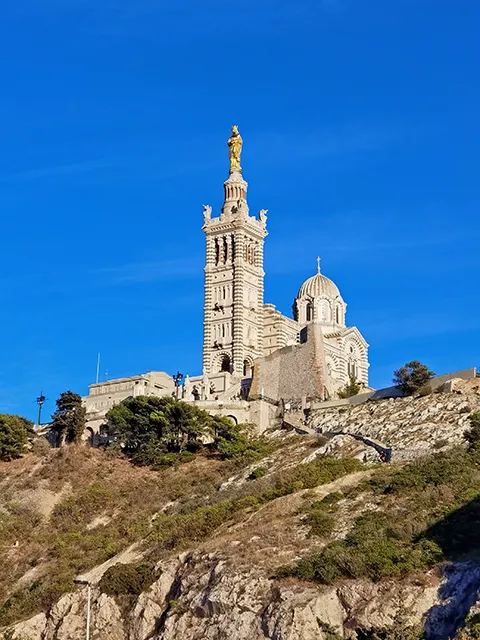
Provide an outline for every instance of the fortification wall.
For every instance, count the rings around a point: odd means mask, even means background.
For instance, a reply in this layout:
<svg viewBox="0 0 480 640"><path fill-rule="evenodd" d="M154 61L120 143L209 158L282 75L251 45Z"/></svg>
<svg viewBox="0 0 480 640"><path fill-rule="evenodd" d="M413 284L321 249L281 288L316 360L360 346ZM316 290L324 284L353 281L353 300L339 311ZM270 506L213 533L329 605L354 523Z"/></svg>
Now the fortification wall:
<svg viewBox="0 0 480 640"><path fill-rule="evenodd" d="M250 398L266 397L278 401L298 401L305 397L323 399L325 394L325 362L323 336L321 329L318 325L312 324L307 327L305 331L306 341L301 344L282 348L267 356L256 360L250 394Z"/></svg>

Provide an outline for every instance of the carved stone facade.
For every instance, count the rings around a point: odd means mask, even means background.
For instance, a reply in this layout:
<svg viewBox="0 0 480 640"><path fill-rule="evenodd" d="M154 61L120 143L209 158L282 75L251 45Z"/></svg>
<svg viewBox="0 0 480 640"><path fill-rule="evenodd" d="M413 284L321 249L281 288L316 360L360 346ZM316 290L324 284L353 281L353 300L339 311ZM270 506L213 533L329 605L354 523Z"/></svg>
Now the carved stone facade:
<svg viewBox="0 0 480 640"><path fill-rule="evenodd" d="M230 372L238 377L248 375L255 359L263 355L263 286L264 282L263 259L264 238L267 234L265 216L250 217L247 201L248 184L243 178L240 170L233 170L224 185L225 199L221 215L215 218L205 216L203 229L206 235L203 367L208 375L222 371Z"/></svg>
<svg viewBox="0 0 480 640"><path fill-rule="evenodd" d="M250 216L247 200L248 183L243 178L241 166L230 168L230 176L224 184L224 204L219 217L212 217L212 207L204 206L204 230L206 241L203 368L206 375L210 376L225 372L231 373L232 393L238 394L238 380L252 377L256 366L263 362L263 379L267 371L282 367L281 358L265 359L280 350L302 344L308 335L316 337L315 355L322 360L315 363L316 377L321 376L321 385L317 387L322 398L333 397L353 374L364 387L368 387L368 345L356 327L346 327L346 305L336 285L320 271L319 258L317 273L303 283L294 301L292 318L285 316L271 304L263 304L264 284L263 254L266 231L267 210L261 210L257 217ZM307 353L306 349L294 350L281 351L290 363L301 363L300 353ZM321 333L304 330L313 324L318 328ZM222 399L228 396L227 388L222 394ZM269 388L279 388L265 382Z"/></svg>

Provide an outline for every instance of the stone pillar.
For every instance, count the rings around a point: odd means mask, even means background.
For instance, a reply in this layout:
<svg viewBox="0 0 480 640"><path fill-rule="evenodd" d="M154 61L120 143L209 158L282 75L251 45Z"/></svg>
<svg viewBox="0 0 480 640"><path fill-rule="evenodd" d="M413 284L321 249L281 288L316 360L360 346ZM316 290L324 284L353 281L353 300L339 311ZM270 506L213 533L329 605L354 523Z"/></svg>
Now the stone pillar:
<svg viewBox="0 0 480 640"><path fill-rule="evenodd" d="M259 270L258 277L257 307L256 314L257 336L256 351L257 349L256 357L262 357L264 354L264 326L263 315L264 293L264 279L265 273L263 267L264 240L263 239L258 242L258 252L256 264L256 268Z"/></svg>
<svg viewBox="0 0 480 640"><path fill-rule="evenodd" d="M233 347L233 351L232 374L242 376L243 374L244 348L244 273L245 269L244 264L245 238L242 228L235 235L235 253L233 265L233 321L232 325Z"/></svg>
<svg viewBox="0 0 480 640"><path fill-rule="evenodd" d="M203 357L203 368L208 373L212 373L211 369L212 365L213 338L212 333L213 305L213 271L215 264L215 241L213 236L206 235L206 265L204 271L205 275L204 282L204 334ZM208 235L208 225L204 225L204 230Z"/></svg>

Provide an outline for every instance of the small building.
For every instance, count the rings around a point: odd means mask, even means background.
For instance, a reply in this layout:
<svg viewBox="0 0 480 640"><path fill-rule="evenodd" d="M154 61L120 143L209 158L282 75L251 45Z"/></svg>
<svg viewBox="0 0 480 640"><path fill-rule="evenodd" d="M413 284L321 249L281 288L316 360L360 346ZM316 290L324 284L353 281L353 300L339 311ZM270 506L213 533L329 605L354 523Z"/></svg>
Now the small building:
<svg viewBox="0 0 480 640"><path fill-rule="evenodd" d="M175 394L175 384L172 376L164 372L156 371L151 371L146 373L128 377L115 379L90 385L88 395L82 398L86 411L88 435L97 434L105 420L106 413L111 408L127 398L141 396L171 396Z"/></svg>

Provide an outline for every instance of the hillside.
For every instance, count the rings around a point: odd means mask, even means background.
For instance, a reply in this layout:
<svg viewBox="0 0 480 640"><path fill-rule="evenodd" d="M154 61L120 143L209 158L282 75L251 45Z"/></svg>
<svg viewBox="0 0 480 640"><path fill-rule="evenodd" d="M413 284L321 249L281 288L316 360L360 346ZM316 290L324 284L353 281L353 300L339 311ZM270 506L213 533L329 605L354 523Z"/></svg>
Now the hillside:
<svg viewBox="0 0 480 640"><path fill-rule="evenodd" d="M0 627L14 629L17 640L73 640L84 636L88 587L73 582L78 576L92 585L92 640L197 640L201 638L251 640L419 639L424 628L426 640L446 640L455 636L470 613L468 638L475 638L475 605L480 587L480 452L467 450L463 435L473 411L480 409L480 381L459 384L455 392L371 404L312 414L309 422L329 435L304 436L282 431L269 434L273 452L256 463L228 462L202 452L180 467L151 471L102 451L75 446L29 455L12 462L0 464L0 541L2 557ZM391 464L382 464L370 438L400 453Z"/></svg>

